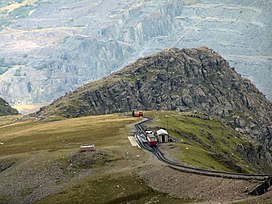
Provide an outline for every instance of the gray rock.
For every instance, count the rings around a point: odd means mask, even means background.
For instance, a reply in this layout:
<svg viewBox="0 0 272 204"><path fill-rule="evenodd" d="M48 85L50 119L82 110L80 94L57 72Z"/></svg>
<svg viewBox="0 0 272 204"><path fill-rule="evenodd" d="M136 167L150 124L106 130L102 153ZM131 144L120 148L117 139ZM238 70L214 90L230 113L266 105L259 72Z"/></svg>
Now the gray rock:
<svg viewBox="0 0 272 204"><path fill-rule="evenodd" d="M77 117L87 115L93 115L110 113L131 111L132 109L151 110L158 110L199 111L209 115L215 116L241 133L248 134L257 142L263 145L263 149L270 149L269 145L272 140L271 128L272 126L272 105L270 101L266 99L264 95L256 89L254 85L236 73L220 55L210 49L202 47L197 49L167 49L148 57L139 59L134 63L117 72L101 80L87 84L78 89L55 101L51 105L44 108L34 115L42 117L53 114L61 115L65 117ZM201 74L203 70L207 70L206 75L204 79ZM239 84L233 89L233 83ZM175 60L170 63L170 58Z"/></svg>
<svg viewBox="0 0 272 204"><path fill-rule="evenodd" d="M16 109L12 108L4 99L0 98L0 116L13 115L18 115L19 113Z"/></svg>
<svg viewBox="0 0 272 204"><path fill-rule="evenodd" d="M268 98L272 100L271 65L272 41L271 0L248 1L244 0L206 0L196 1L170 0L130 0L126 1L86 0L82 1L66 0L48 0L38 1L25 7L26 13L16 16L9 11L3 21L9 22L4 27L0 27L0 95L11 104L22 103L48 103L57 98L89 81L101 78L141 57L149 55L159 50L171 47L187 48L192 47L208 46L222 54L241 75L250 79L266 94ZM194 79L203 78L207 79L211 67L216 68L219 61L215 60L207 60L205 54L201 54L198 60L186 59L190 66L186 67L188 76L198 74ZM215 86L228 83L223 81L212 82ZM168 63L174 63L175 55L168 59ZM201 62L205 68L201 70L196 69ZM29 16L29 10L35 11ZM180 62L185 62L185 57ZM232 84L235 89L237 84ZM244 101L250 105L250 101ZM223 90L222 94L227 94ZM164 63L163 67L168 64Z"/></svg>

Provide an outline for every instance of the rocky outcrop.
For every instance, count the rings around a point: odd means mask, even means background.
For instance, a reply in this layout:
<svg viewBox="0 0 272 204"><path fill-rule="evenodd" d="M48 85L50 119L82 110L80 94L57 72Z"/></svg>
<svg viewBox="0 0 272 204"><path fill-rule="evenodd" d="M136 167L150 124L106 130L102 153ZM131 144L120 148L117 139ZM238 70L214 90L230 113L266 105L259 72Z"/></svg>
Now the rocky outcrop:
<svg viewBox="0 0 272 204"><path fill-rule="evenodd" d="M0 98L0 116L13 115L18 115L19 113L16 109L12 108L4 99Z"/></svg>
<svg viewBox="0 0 272 204"><path fill-rule="evenodd" d="M195 49L176 49L176 48L164 50L149 57L143 58L117 72L116 72L105 78L85 85L75 91L64 96L55 101L49 106L43 108L35 114L40 117L54 114L66 117L74 117L130 111L133 109L152 110L200 111L208 115L214 116L220 119L241 133L250 135L256 141L264 146L266 150L272 151L272 104L249 80L241 77L234 69L230 67L227 61L214 51L205 47Z"/></svg>

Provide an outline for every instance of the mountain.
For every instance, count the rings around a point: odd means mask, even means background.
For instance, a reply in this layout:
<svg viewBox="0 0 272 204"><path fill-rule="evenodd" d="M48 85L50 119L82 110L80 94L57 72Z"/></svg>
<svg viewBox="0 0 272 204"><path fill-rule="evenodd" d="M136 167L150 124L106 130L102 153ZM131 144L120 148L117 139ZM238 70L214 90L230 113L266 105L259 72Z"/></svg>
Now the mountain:
<svg viewBox="0 0 272 204"><path fill-rule="evenodd" d="M132 109L145 110L166 110L189 111L198 111L203 112L208 115L215 116L240 132L244 134L248 134L256 141L264 145L268 150L272 152L270 148L272 143L272 104L249 80L242 77L234 69L230 67L227 61L214 51L205 47L193 49L176 49L178 48L167 49L148 57L142 58L119 71L118 71L103 79L89 83L66 95L54 101L51 105L42 108L35 115L42 117L49 115L58 115L66 117L73 117L131 111Z"/></svg>
<svg viewBox="0 0 272 204"><path fill-rule="evenodd" d="M249 2L245 0L134 0L123 1L119 0L32 0L13 0L0 3L0 89L0 93L10 104L23 103L47 103L89 81L101 78L141 57L146 56L159 50L171 47L185 48L207 46L222 54L239 73L248 78L270 99L272 99L271 69L272 59L271 55L272 29L271 13L272 5L271 0L262 0Z"/></svg>
<svg viewBox="0 0 272 204"><path fill-rule="evenodd" d="M16 109L12 108L4 99L0 98L0 116L13 115L18 115L19 113Z"/></svg>

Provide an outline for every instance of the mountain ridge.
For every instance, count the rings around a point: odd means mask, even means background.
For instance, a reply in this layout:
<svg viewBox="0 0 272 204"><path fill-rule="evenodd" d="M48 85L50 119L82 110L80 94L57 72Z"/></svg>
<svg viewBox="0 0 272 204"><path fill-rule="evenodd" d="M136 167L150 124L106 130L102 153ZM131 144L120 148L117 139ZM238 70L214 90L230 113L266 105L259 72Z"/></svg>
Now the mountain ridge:
<svg viewBox="0 0 272 204"><path fill-rule="evenodd" d="M164 50L148 57L142 58L105 78L89 83L66 95L54 101L51 105L42 108L35 115L41 118L50 115L58 115L66 117L74 117L132 111L132 109L153 110L199 111L211 116L215 116L241 133L249 135L253 139L264 146L266 150L271 152L272 136L272 104L249 80L242 77L234 69L230 67L227 61L217 53L206 47L183 49L173 48ZM272 162L271 155L267 153L267 156Z"/></svg>

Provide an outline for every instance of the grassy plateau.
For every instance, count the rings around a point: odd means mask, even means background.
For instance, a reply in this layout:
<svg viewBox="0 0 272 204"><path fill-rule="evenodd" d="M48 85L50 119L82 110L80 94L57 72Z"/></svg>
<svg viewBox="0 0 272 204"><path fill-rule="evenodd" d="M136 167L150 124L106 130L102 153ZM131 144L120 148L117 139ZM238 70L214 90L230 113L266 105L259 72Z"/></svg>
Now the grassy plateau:
<svg viewBox="0 0 272 204"><path fill-rule="evenodd" d="M155 168L157 160L148 153L136 147L132 147L127 137L132 134L127 126L133 127L132 123L137 122L141 118L133 118L124 114L109 114L111 115L91 116L71 119L67 119L57 116L52 116L40 121L34 118L24 119L20 116L12 116L0 117L0 175L1 179L0 192L0 203L75 203L188 203L196 201L186 196L182 199L175 198L151 188L145 179L141 177L140 169L145 169L147 164ZM165 128L169 131L170 135L176 142L158 145L166 156L191 166L223 171L251 173L256 171L257 167L247 162L236 149L237 145L251 142L247 138L237 133L213 118L207 118L201 114L158 111L149 111L144 114L154 119L146 125L152 129ZM95 144L97 150L96 153L85 154L79 153L80 144ZM162 163L157 163L160 168Z"/></svg>
<svg viewBox="0 0 272 204"><path fill-rule="evenodd" d="M112 115L94 116L71 119L65 119L58 117L52 117L42 121L36 121L35 119L19 120L20 116L4 117L0 117L0 176L6 179L2 179L0 189L0 203L16 203L20 202L29 203L142 203L164 203L168 202L175 203L181 203L184 201L169 196L154 190L147 185L137 173L137 168L143 164L143 160L148 154L135 147L132 147L127 137L130 133L126 128L126 126L140 119L125 116L120 114L114 114ZM78 151L81 144L95 144L97 151L97 160L87 166L85 164L81 166L72 162L71 155L79 155ZM23 185L14 185L17 183L23 183Z"/></svg>

